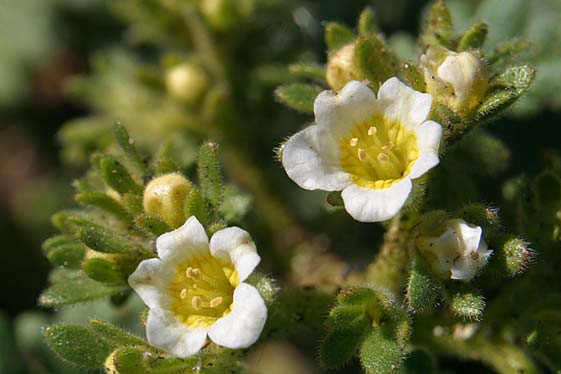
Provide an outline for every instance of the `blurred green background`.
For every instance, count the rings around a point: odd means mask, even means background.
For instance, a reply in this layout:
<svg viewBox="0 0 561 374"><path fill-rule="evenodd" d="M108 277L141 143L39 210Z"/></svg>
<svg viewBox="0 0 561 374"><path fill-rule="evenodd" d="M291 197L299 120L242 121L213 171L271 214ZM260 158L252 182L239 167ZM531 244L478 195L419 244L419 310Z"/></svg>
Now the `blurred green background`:
<svg viewBox="0 0 561 374"><path fill-rule="evenodd" d="M110 0L0 0L0 233L3 243L0 256L0 373L65 372L68 368L55 363L40 342L40 326L58 320L84 322L92 313L134 329L136 325L122 315L117 315L103 302L70 308L60 313L44 310L38 315L37 296L46 286L49 265L41 252L41 243L51 232L50 215L58 209L73 204L71 181L83 171L80 167L64 165L60 159L61 143L57 133L64 122L90 114L91 109L68 94L65 82L71 75L91 73L94 57L103 52L129 50L141 59L150 59L150 51L131 44L128 23L114 11ZM505 143L509 150L507 166L493 175L482 176L484 202L498 201L504 177L521 173L536 174L549 150L559 150L561 145L560 116L561 100L561 0L556 0L457 0L450 3L458 28L467 27L472 20L483 19L491 24L490 45L516 35L521 35L535 43L530 57L537 66L537 79L532 89L509 113L491 126L490 131ZM395 51L402 57L414 58L415 51L412 47L426 1L413 0L341 1L337 0L305 1L283 1L286 11L276 16L274 27L282 28L286 40L277 40L278 64L289 63L304 55L306 59L323 63L325 59L322 24L334 20L353 26L361 10L368 5L372 6ZM274 183L276 195L280 196L290 209L294 209L307 228L317 233L326 232L336 239L331 247L342 254L351 245L366 250L344 255L358 263L373 256L367 249L371 242L379 239L381 232L376 226L353 223L343 212L325 213L322 195L303 192L290 182L273 158L273 149L280 141L300 127L308 118L275 104L273 93L275 85L270 84L259 109L275 120L270 124L261 124L260 133L252 138L260 167ZM134 298L127 307L137 311L141 306ZM300 202L312 200L304 210ZM326 221L326 213L333 217Z"/></svg>

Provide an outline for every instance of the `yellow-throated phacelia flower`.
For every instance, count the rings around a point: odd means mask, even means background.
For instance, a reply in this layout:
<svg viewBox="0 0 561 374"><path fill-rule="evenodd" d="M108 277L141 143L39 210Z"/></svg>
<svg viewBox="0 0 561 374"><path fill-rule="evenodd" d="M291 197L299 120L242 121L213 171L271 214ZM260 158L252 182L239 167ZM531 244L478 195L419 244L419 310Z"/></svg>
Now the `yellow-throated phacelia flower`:
<svg viewBox="0 0 561 374"><path fill-rule="evenodd" d="M442 278L469 281L487 264L489 258L493 251L488 249L488 247L482 236L482 227L470 225L462 219L451 219L446 222L443 233L437 237L422 237L417 240L417 245L420 251L430 264L434 272Z"/></svg>
<svg viewBox="0 0 561 374"><path fill-rule="evenodd" d="M448 106L462 116L466 116L474 112L481 103L486 93L488 84L488 76L486 67L482 59L475 52L467 51L457 53L440 46L430 46L421 58L421 62L424 72L427 92L432 94L437 102Z"/></svg>
<svg viewBox="0 0 561 374"><path fill-rule="evenodd" d="M405 203L412 189L412 179L418 178L439 163L438 151L442 132L441 126L433 121L427 121L432 101L431 95L417 92L407 86L394 77L389 79L381 86L377 97L369 87L357 81L350 81L340 92L326 91L319 94L314 103L314 109L316 125L310 126L292 136L282 148L282 163L289 177L301 187L310 190L341 191L345 209L356 220L364 222L374 222L387 220L395 216Z"/></svg>
<svg viewBox="0 0 561 374"><path fill-rule="evenodd" d="M195 355L205 344L208 336L213 342L221 346L234 349L245 348L251 345L258 339L267 317L267 309L264 301L257 289L243 281L249 276L260 261L255 245L247 232L237 227L231 227L216 232L209 241L204 228L194 216L188 219L183 226L171 232L161 235L156 242L158 258L143 260L129 279L129 283L136 292L150 309L146 325L146 334L149 342L181 358Z"/></svg>

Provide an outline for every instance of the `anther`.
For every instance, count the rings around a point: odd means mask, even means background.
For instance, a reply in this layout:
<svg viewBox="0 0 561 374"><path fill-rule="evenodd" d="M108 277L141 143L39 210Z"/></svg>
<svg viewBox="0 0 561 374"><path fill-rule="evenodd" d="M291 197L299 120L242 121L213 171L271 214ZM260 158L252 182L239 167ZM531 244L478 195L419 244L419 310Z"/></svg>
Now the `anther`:
<svg viewBox="0 0 561 374"><path fill-rule="evenodd" d="M352 138L349 140L349 144L351 147L355 147L358 143L358 138L354 137L356 138Z"/></svg>
<svg viewBox="0 0 561 374"><path fill-rule="evenodd" d="M181 299L185 299L187 295L187 289L183 288L180 293L180 297Z"/></svg>
<svg viewBox="0 0 561 374"><path fill-rule="evenodd" d="M198 296L193 296L193 298L191 300L192 307L196 310L202 309L201 308L201 298Z"/></svg>
<svg viewBox="0 0 561 374"><path fill-rule="evenodd" d="M219 296L220 297L216 297L212 299L211 299L209 304L211 308L214 308L218 306L223 302L223 298Z"/></svg>
<svg viewBox="0 0 561 374"><path fill-rule="evenodd" d="M365 161L367 155L365 150L361 148L358 148L357 154L360 161Z"/></svg>
<svg viewBox="0 0 561 374"><path fill-rule="evenodd" d="M377 133L377 128L372 126L370 128L369 126L368 132L367 132L369 136L371 136Z"/></svg>
<svg viewBox="0 0 561 374"><path fill-rule="evenodd" d="M382 147L383 150L387 150L392 148L394 145L392 141L389 141L388 143L383 146Z"/></svg>
<svg viewBox="0 0 561 374"><path fill-rule="evenodd" d="M186 270L186 274L187 278L193 279L194 278L198 278L202 272L197 268L188 267Z"/></svg>
<svg viewBox="0 0 561 374"><path fill-rule="evenodd" d="M379 153L377 156L377 160L381 162L385 162L390 160L390 158L387 154L383 153Z"/></svg>

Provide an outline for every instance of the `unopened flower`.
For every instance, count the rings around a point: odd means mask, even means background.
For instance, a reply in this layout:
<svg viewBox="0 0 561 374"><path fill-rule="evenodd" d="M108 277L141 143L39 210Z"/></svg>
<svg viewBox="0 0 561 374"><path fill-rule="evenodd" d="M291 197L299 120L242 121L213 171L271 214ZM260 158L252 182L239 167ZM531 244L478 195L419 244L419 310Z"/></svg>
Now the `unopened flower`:
<svg viewBox="0 0 561 374"><path fill-rule="evenodd" d="M383 221L392 218L404 205L412 189L412 179L418 178L439 163L438 152L442 131L441 126L437 122L427 120L432 101L431 95L417 92L407 86L394 77L386 81L379 90L377 99L374 92L364 84L357 81L350 81L340 92L324 91L316 99L314 105L316 125L308 127L292 136L283 147L282 162L288 176L301 187L310 190L341 191L346 211L358 221L369 222Z"/></svg>
<svg viewBox="0 0 561 374"><path fill-rule="evenodd" d="M440 46L432 46L427 49L426 54L421 57L421 65L423 66L426 84L426 90L434 97L436 101L449 107L461 115L464 116L471 114L481 103L487 90L488 80L487 70L484 63L480 57L471 51L466 51L457 53Z"/></svg>
<svg viewBox="0 0 561 374"><path fill-rule="evenodd" d="M177 173L170 173L155 178L148 183L143 194L143 208L146 213L156 215L160 217L172 228L176 228L182 225L185 221L185 216L183 207L186 198L192 188L191 182L181 175Z"/></svg>
<svg viewBox="0 0 561 374"><path fill-rule="evenodd" d="M356 66L354 54L355 54L355 44L349 44L339 49L329 57L326 70L326 79L330 87L335 90L338 90L345 86L349 81L356 80L361 80L363 77L359 70Z"/></svg>
<svg viewBox="0 0 561 374"><path fill-rule="evenodd" d="M488 249L488 247L482 236L482 227L470 225L462 219L451 219L446 222L444 231L439 237L422 237L417 240L417 245L420 251L431 265L435 273L443 278L467 281L471 280L487 263L489 258L493 251Z"/></svg>
<svg viewBox="0 0 561 374"><path fill-rule="evenodd" d="M247 232L237 227L226 228L215 233L209 241L204 228L194 216L188 219L184 225L174 231L161 235L156 244L159 258L154 258L142 261L136 270L129 278L129 283L150 309L146 326L147 339L152 344L168 351L178 357L187 357L196 354L205 344L208 336L214 343L232 349L246 348L251 345L258 339L267 317L266 304L255 287L243 282L249 276L260 261L254 243Z"/></svg>
<svg viewBox="0 0 561 374"><path fill-rule="evenodd" d="M207 76L204 70L200 67L192 63L182 63L171 68L166 72L165 79L167 90L170 96L184 103L193 105L197 103L206 91L209 84Z"/></svg>

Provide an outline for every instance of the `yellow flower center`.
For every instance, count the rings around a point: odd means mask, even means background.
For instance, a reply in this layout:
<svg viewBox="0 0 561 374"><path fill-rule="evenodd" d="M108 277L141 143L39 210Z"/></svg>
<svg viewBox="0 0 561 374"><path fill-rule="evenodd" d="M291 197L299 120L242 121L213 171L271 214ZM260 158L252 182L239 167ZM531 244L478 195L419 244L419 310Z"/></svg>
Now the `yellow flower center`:
<svg viewBox="0 0 561 374"><path fill-rule="evenodd" d="M381 115L376 115L369 120L354 127L340 142L340 161L344 170L353 176L353 182L360 186L373 189L387 188L401 180L408 175L419 155L416 133L405 128L400 122L391 120Z"/></svg>
<svg viewBox="0 0 561 374"><path fill-rule="evenodd" d="M230 313L233 301L233 293L239 282L238 274L232 263L213 257L209 255L199 255L191 257L182 264L177 266L175 276L169 286L169 291L172 297L171 310L185 325L195 328L202 328L211 326L216 320Z"/></svg>

